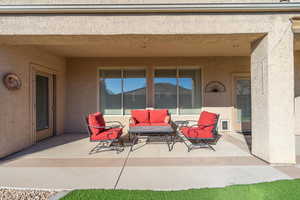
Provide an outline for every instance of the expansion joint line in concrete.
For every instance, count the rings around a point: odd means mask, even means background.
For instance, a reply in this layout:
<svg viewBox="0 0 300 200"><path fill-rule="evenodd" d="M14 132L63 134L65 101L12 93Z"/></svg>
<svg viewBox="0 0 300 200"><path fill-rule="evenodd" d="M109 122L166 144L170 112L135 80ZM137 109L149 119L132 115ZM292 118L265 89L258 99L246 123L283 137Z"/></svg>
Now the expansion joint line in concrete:
<svg viewBox="0 0 300 200"><path fill-rule="evenodd" d="M116 182L114 186L114 190L117 188L119 181L126 166L128 159L130 155L131 151L129 150L125 160L123 164L119 174Z"/></svg>

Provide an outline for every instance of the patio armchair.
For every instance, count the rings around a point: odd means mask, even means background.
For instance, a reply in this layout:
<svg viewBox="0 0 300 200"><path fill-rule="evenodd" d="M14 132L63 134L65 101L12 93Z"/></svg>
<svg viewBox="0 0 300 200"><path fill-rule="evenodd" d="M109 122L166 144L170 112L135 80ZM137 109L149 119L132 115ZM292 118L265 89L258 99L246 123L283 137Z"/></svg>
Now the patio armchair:
<svg viewBox="0 0 300 200"><path fill-rule="evenodd" d="M185 121L185 125L182 126L178 128L179 130L179 135L183 140L187 147L189 153L192 149L199 148L209 148L214 151L216 150L211 146L210 142L214 141L216 140L218 135L217 132L217 127L218 123L219 115L211 112L203 111L200 115L199 119L198 121L190 120Z"/></svg>
<svg viewBox="0 0 300 200"><path fill-rule="evenodd" d="M89 134L90 142L98 142L98 144L90 151L90 155L91 154L107 150L114 150L118 153L122 152L124 150L122 142L120 139L121 136L123 131L123 126L120 122L116 121L107 121L106 123L101 112L96 112L98 113L89 114L89 115L85 117L85 121L87 129ZM118 146L114 146L113 143L118 143Z"/></svg>

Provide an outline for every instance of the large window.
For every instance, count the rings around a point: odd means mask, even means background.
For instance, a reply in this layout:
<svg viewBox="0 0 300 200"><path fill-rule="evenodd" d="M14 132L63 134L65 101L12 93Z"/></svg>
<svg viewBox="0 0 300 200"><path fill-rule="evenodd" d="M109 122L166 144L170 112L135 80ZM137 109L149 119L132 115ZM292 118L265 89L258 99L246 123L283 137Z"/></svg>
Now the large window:
<svg viewBox="0 0 300 200"><path fill-rule="evenodd" d="M100 69L100 108L103 113L109 115L128 115L132 109L144 109L147 107L152 107L164 109L168 109L171 114L187 115L194 114L199 114L202 105L201 96L201 70L198 68L172 68L160 69L155 69L153 80L147 81L145 69ZM153 84L153 90L147 90L147 82ZM146 105L148 101L150 104Z"/></svg>
<svg viewBox="0 0 300 200"><path fill-rule="evenodd" d="M111 69L107 70L103 69L104 70L100 70L100 103L101 111L105 114L112 115L116 115L129 114L131 109L142 109L146 108L146 74L144 69L140 70L130 69L123 70L119 69Z"/></svg>
<svg viewBox="0 0 300 200"><path fill-rule="evenodd" d="M155 72L154 84L155 94L155 108L167 108L171 114L199 114L201 107L201 73L200 69L182 69L178 68L176 69L156 69Z"/></svg>

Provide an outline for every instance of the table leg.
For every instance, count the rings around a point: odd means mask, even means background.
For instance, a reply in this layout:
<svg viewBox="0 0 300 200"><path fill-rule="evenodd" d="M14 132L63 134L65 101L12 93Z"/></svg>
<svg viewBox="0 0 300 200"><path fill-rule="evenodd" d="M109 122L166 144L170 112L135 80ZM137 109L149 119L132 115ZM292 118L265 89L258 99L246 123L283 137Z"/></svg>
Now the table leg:
<svg viewBox="0 0 300 200"><path fill-rule="evenodd" d="M169 151L172 151L173 147L171 144L172 140L172 136L170 136L166 135L166 137L165 135L166 139Z"/></svg>
<svg viewBox="0 0 300 200"><path fill-rule="evenodd" d="M137 135L135 134L134 133L131 146L130 150L132 153L133 149L133 148L138 139Z"/></svg>

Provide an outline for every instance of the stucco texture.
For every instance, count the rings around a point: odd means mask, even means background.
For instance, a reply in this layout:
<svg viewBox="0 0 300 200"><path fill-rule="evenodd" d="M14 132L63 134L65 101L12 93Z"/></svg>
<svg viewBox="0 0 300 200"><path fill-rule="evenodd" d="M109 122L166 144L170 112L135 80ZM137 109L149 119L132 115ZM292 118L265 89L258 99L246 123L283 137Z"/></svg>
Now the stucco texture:
<svg viewBox="0 0 300 200"><path fill-rule="evenodd" d="M145 4L166 3L255 3L264 3L281 2L278 0L227 0L171 0L173 1L167 0L128 0L124 1L120 0L40 0L36 1L30 0L2 0L0 4L1 5L10 4L12 5L17 4Z"/></svg>
<svg viewBox="0 0 300 200"><path fill-rule="evenodd" d="M57 77L57 95L57 133L60 134L64 132L64 116L65 94L65 59L57 57L41 51L38 49L31 47L18 47L0 46L0 79L7 73L12 72L20 76L22 83L21 89L14 91L10 91L5 88L3 84L0 84L0 92L1 96L0 101L0 157L4 156L29 146L34 143L35 139L32 131L31 108L32 104L30 100L31 89L30 86L30 68L33 63L50 69L58 72Z"/></svg>
<svg viewBox="0 0 300 200"><path fill-rule="evenodd" d="M250 57L204 57L194 58L189 58L103 58L95 59L91 58L73 59L68 59L67 70L67 109L66 118L68 119L66 122L66 132L85 132L83 116L89 113L98 111L100 102L98 102L98 70L102 67L137 67L135 66L150 68L150 67L171 66L177 67L178 66L198 66L202 68L202 81L204 86L211 81L220 81L226 86L226 92L222 93L207 93L203 92L203 109L222 114L221 115L221 119L228 119L232 121L233 108L232 97L232 82L234 74L245 73L250 73ZM108 120L116 120L121 121L128 126L128 116L104 116ZM189 116L176 116L172 116L173 120L180 119L198 119L199 115Z"/></svg>
<svg viewBox="0 0 300 200"><path fill-rule="evenodd" d="M224 14L216 15L212 13L200 14L143 14L103 15L98 14L82 15L24 15L20 16L4 15L0 17L0 35L12 36L19 35L62 35L66 36L79 35L96 35L100 36L107 35L175 35L186 34L203 35L212 34L219 35L241 34L266 35L263 39L256 43L256 47L252 49L251 53L252 94L253 116L252 120L253 134L253 153L266 161L273 163L295 163L295 135L295 115L294 105L295 99L294 80L294 54L292 25L290 19L299 15L299 13L278 13ZM97 105L97 97L95 92L97 85L97 67L111 63L112 61L121 63L118 58L107 60L79 60L69 60L67 72L67 102L66 125L65 131L82 130L82 123L79 118L87 112L93 112ZM201 58L196 63L209 65L214 59ZM227 97L224 93L225 103L220 103L220 107L227 109ZM212 73L212 68L205 66L207 73ZM129 65L133 64L130 59L123 62ZM220 67L225 61L216 61ZM206 101L212 101L213 97L207 97ZM5 122L3 126L10 126L10 122ZM83 88L79 91L76 87ZM70 99L71 96L78 99ZM134 62L139 62L136 58ZM262 94L263 90L267 92ZM141 65L146 63L140 62Z"/></svg>
<svg viewBox="0 0 300 200"><path fill-rule="evenodd" d="M295 131L296 135L300 135L300 52L298 51L296 52L295 53L295 112L296 110L295 119Z"/></svg>

